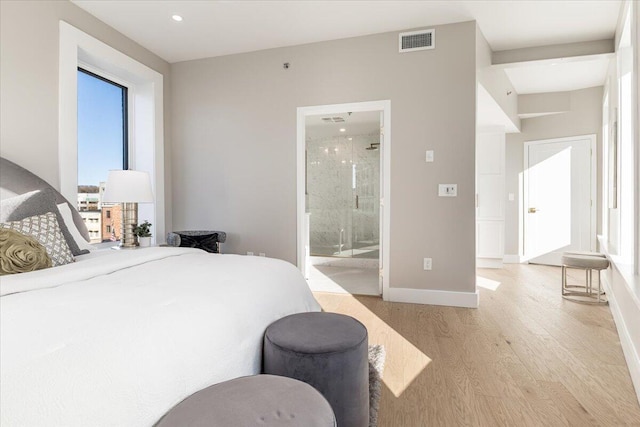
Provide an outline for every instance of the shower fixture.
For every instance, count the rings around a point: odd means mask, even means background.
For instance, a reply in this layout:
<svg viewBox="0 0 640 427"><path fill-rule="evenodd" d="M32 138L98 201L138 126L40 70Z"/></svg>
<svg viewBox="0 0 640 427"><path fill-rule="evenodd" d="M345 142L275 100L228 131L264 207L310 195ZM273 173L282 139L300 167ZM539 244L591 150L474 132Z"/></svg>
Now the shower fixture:
<svg viewBox="0 0 640 427"><path fill-rule="evenodd" d="M378 143L372 143L371 142L370 147L366 147L366 150L378 150L380 145L379 141Z"/></svg>

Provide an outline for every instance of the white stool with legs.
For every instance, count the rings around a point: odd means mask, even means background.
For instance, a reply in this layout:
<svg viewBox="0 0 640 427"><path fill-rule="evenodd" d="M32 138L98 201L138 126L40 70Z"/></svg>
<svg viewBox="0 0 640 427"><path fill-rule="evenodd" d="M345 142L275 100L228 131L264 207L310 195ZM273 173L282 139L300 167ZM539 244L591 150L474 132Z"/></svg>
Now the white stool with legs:
<svg viewBox="0 0 640 427"><path fill-rule="evenodd" d="M588 252L565 252L562 257L562 294L563 298L578 302L593 304L604 304L608 303L601 286L601 282L600 271L609 268L609 262L603 254ZM567 282L567 268L581 269L585 270L585 285L569 285ZM597 270L598 274L598 285L597 290L593 290L593 270ZM576 290L577 287L582 290Z"/></svg>

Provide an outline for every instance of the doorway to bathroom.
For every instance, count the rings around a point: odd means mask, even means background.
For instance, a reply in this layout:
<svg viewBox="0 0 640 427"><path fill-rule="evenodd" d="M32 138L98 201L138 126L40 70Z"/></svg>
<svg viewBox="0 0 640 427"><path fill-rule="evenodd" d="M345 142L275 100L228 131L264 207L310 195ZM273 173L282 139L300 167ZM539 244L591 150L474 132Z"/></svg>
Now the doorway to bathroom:
<svg viewBox="0 0 640 427"><path fill-rule="evenodd" d="M298 111L299 165L298 197L299 223L299 263L313 291L370 295L382 295L385 287L385 230L385 204L389 199L385 189L388 179L385 174L385 162L388 158L389 131L385 113L388 103L383 101L379 103L364 103L302 108Z"/></svg>

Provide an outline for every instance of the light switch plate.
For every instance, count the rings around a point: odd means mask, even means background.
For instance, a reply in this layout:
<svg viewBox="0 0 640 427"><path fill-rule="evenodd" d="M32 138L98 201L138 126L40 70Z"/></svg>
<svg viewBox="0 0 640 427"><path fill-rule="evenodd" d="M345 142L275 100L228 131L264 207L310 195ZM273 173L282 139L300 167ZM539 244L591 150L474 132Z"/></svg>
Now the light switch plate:
<svg viewBox="0 0 640 427"><path fill-rule="evenodd" d="M515 200L515 196L514 193L508 193L508 199L509 201L513 201Z"/></svg>
<svg viewBox="0 0 640 427"><path fill-rule="evenodd" d="M427 162L434 162L434 151L432 150L428 150L426 151L425 160Z"/></svg>
<svg viewBox="0 0 640 427"><path fill-rule="evenodd" d="M424 258L423 263L423 269L427 271L430 270L432 270L432 258Z"/></svg>
<svg viewBox="0 0 640 427"><path fill-rule="evenodd" d="M438 193L439 197L457 197L457 184L439 184Z"/></svg>

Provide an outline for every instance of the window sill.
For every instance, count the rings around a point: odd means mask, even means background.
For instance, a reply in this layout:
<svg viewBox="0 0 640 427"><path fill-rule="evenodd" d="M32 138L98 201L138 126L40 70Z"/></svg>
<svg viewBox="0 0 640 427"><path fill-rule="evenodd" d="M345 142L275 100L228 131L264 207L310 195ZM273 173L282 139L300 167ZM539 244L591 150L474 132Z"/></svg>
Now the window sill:
<svg viewBox="0 0 640 427"><path fill-rule="evenodd" d="M640 307L640 276L634 273L634 264L628 260L623 259L621 256L610 253L608 243L603 236L599 235L598 240L600 244L600 248L610 261L611 263L611 268L614 268L620 274L630 291L635 303Z"/></svg>

